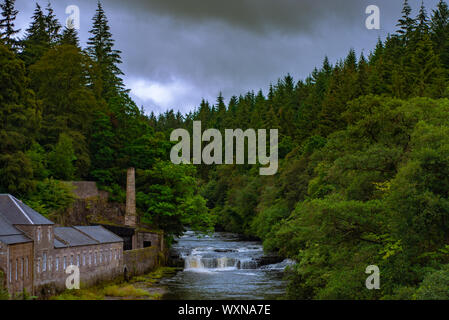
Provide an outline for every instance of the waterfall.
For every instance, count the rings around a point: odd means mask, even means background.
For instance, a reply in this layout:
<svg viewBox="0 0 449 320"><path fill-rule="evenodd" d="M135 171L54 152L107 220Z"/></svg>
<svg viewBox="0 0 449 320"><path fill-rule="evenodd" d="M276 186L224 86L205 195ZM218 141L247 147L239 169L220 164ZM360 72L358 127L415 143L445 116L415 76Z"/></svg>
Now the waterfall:
<svg viewBox="0 0 449 320"><path fill-rule="evenodd" d="M190 255L184 257L185 265L185 270L200 269L215 269L219 270L234 269L240 269L242 264L240 260L235 258L222 256L223 257L203 257L199 255Z"/></svg>

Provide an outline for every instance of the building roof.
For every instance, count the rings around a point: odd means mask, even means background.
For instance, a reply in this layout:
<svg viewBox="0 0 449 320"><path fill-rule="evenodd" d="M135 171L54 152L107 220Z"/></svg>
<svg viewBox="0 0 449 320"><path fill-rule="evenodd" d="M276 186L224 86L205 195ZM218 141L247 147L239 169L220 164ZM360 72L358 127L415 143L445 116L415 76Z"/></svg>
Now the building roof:
<svg viewBox="0 0 449 320"><path fill-rule="evenodd" d="M79 226L74 228L82 232L87 235L91 238L95 240L99 243L108 243L123 242L122 238L113 233L101 226Z"/></svg>
<svg viewBox="0 0 449 320"><path fill-rule="evenodd" d="M10 224L15 225L53 225L54 223L47 219L37 212L13 196L9 194L0 194L0 213Z"/></svg>
<svg viewBox="0 0 449 320"><path fill-rule="evenodd" d="M2 242L9 245L10 244L15 244L31 242L31 241L32 240L27 237L20 231L16 228L7 220L2 216L2 213L0 213L0 242Z"/></svg>
<svg viewBox="0 0 449 320"><path fill-rule="evenodd" d="M68 246L62 242L55 238L54 241L54 246L56 249L63 248L67 248Z"/></svg>
<svg viewBox="0 0 449 320"><path fill-rule="evenodd" d="M54 229L55 238L67 246L71 247L91 245L95 245L99 243L98 242L72 227L58 227Z"/></svg>
<svg viewBox="0 0 449 320"><path fill-rule="evenodd" d="M21 235L14 235L4 236L0 236L0 242L2 242L8 245L24 243L32 242L33 241L24 235L20 234Z"/></svg>

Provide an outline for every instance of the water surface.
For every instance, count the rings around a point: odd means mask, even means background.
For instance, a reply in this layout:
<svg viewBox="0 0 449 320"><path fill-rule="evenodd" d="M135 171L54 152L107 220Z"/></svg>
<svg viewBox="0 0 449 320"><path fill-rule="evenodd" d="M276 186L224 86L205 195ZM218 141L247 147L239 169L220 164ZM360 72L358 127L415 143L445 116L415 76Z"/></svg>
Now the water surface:
<svg viewBox="0 0 449 320"><path fill-rule="evenodd" d="M185 235L178 239L178 243L174 247L185 261L184 271L178 273L173 277L162 280L160 284L167 288L167 292L162 299L177 300L212 300L217 299L232 300L236 299L246 300L276 299L284 296L286 283L283 279L283 271L286 265L293 263L287 260L282 263L264 266L260 266L257 260L263 256L263 249L260 242L240 241L238 235L227 233L216 233L211 236L199 238L189 230Z"/></svg>

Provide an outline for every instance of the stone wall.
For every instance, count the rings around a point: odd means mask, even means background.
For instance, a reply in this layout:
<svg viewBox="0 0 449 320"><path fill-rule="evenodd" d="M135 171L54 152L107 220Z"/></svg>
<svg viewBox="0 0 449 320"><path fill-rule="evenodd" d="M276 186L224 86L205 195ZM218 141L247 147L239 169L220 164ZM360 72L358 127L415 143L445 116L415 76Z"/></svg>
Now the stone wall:
<svg viewBox="0 0 449 320"><path fill-rule="evenodd" d="M64 214L60 221L57 221L58 224L67 226L74 225L90 225L93 223L105 224L122 225L124 224L125 216L125 205L118 203L110 203L107 199L99 198L92 199L76 199L71 207Z"/></svg>
<svg viewBox="0 0 449 320"><path fill-rule="evenodd" d="M127 277L130 277L147 273L153 270L161 264L163 263L163 256L160 252L159 248L153 246L148 248L125 251L124 254L124 270Z"/></svg>
<svg viewBox="0 0 449 320"><path fill-rule="evenodd" d="M141 249L149 246L144 245L150 243L149 247L150 246L156 247L161 251L165 250L164 249L163 238L163 234L162 232L158 233L152 232L136 232L136 241L135 248L137 249Z"/></svg>
<svg viewBox="0 0 449 320"><path fill-rule="evenodd" d="M89 286L94 285L102 281L109 280L122 276L123 268L123 252L121 243L106 244L76 247L55 249L52 261L46 272L40 272L37 279L39 284L36 289L38 294L45 294L41 291L50 287L57 292L65 290L66 280L69 275L66 274L64 266L74 265L79 267L80 271L80 278L81 286Z"/></svg>
<svg viewBox="0 0 449 320"><path fill-rule="evenodd" d="M33 274L32 270L33 266L33 243L29 243L17 244L8 246L9 255L9 261L6 261L5 276L6 274L6 282L9 293L13 297L19 294L23 293L24 289L29 295L33 290Z"/></svg>

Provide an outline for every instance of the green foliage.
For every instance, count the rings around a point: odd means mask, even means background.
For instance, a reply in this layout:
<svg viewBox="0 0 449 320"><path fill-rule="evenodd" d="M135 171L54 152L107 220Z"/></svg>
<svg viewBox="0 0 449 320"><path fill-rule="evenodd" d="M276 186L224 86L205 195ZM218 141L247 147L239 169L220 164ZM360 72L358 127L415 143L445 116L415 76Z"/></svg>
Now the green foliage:
<svg viewBox="0 0 449 320"><path fill-rule="evenodd" d="M31 207L38 212L51 219L53 217L61 215L73 204L75 198L73 194L71 185L67 184L63 182L51 179L46 179L42 181L39 181L36 186L36 191L28 196L24 201Z"/></svg>
<svg viewBox="0 0 449 320"><path fill-rule="evenodd" d="M166 231L170 235L181 235L184 231L184 226L189 226L194 229L200 231L210 231L213 222L209 214L206 205L206 201L200 196L196 194L195 168L191 166L175 165L170 162L159 162L150 170L137 171L138 176L137 180L138 192L136 197L137 201L137 205L143 212L142 221Z"/></svg>
<svg viewBox="0 0 449 320"><path fill-rule="evenodd" d="M423 281L418 288L416 292L416 298L419 300L449 300L449 269L447 265L440 270L435 271L431 272L425 277Z"/></svg>
<svg viewBox="0 0 449 320"><path fill-rule="evenodd" d="M31 160L25 155L26 150L31 146L36 133L40 126L41 116L40 108L36 102L33 92L28 88L29 80L26 76L26 72L24 64L5 46L0 44L0 103L1 107L0 114L0 177L0 192L9 192L19 194L25 194L33 190L33 172Z"/></svg>
<svg viewBox="0 0 449 320"><path fill-rule="evenodd" d="M76 158L72 140L66 133L62 133L59 138L58 143L54 146L53 150L49 153L48 158L49 168L52 176L57 179L66 180L73 180L75 172L74 161L78 158Z"/></svg>

